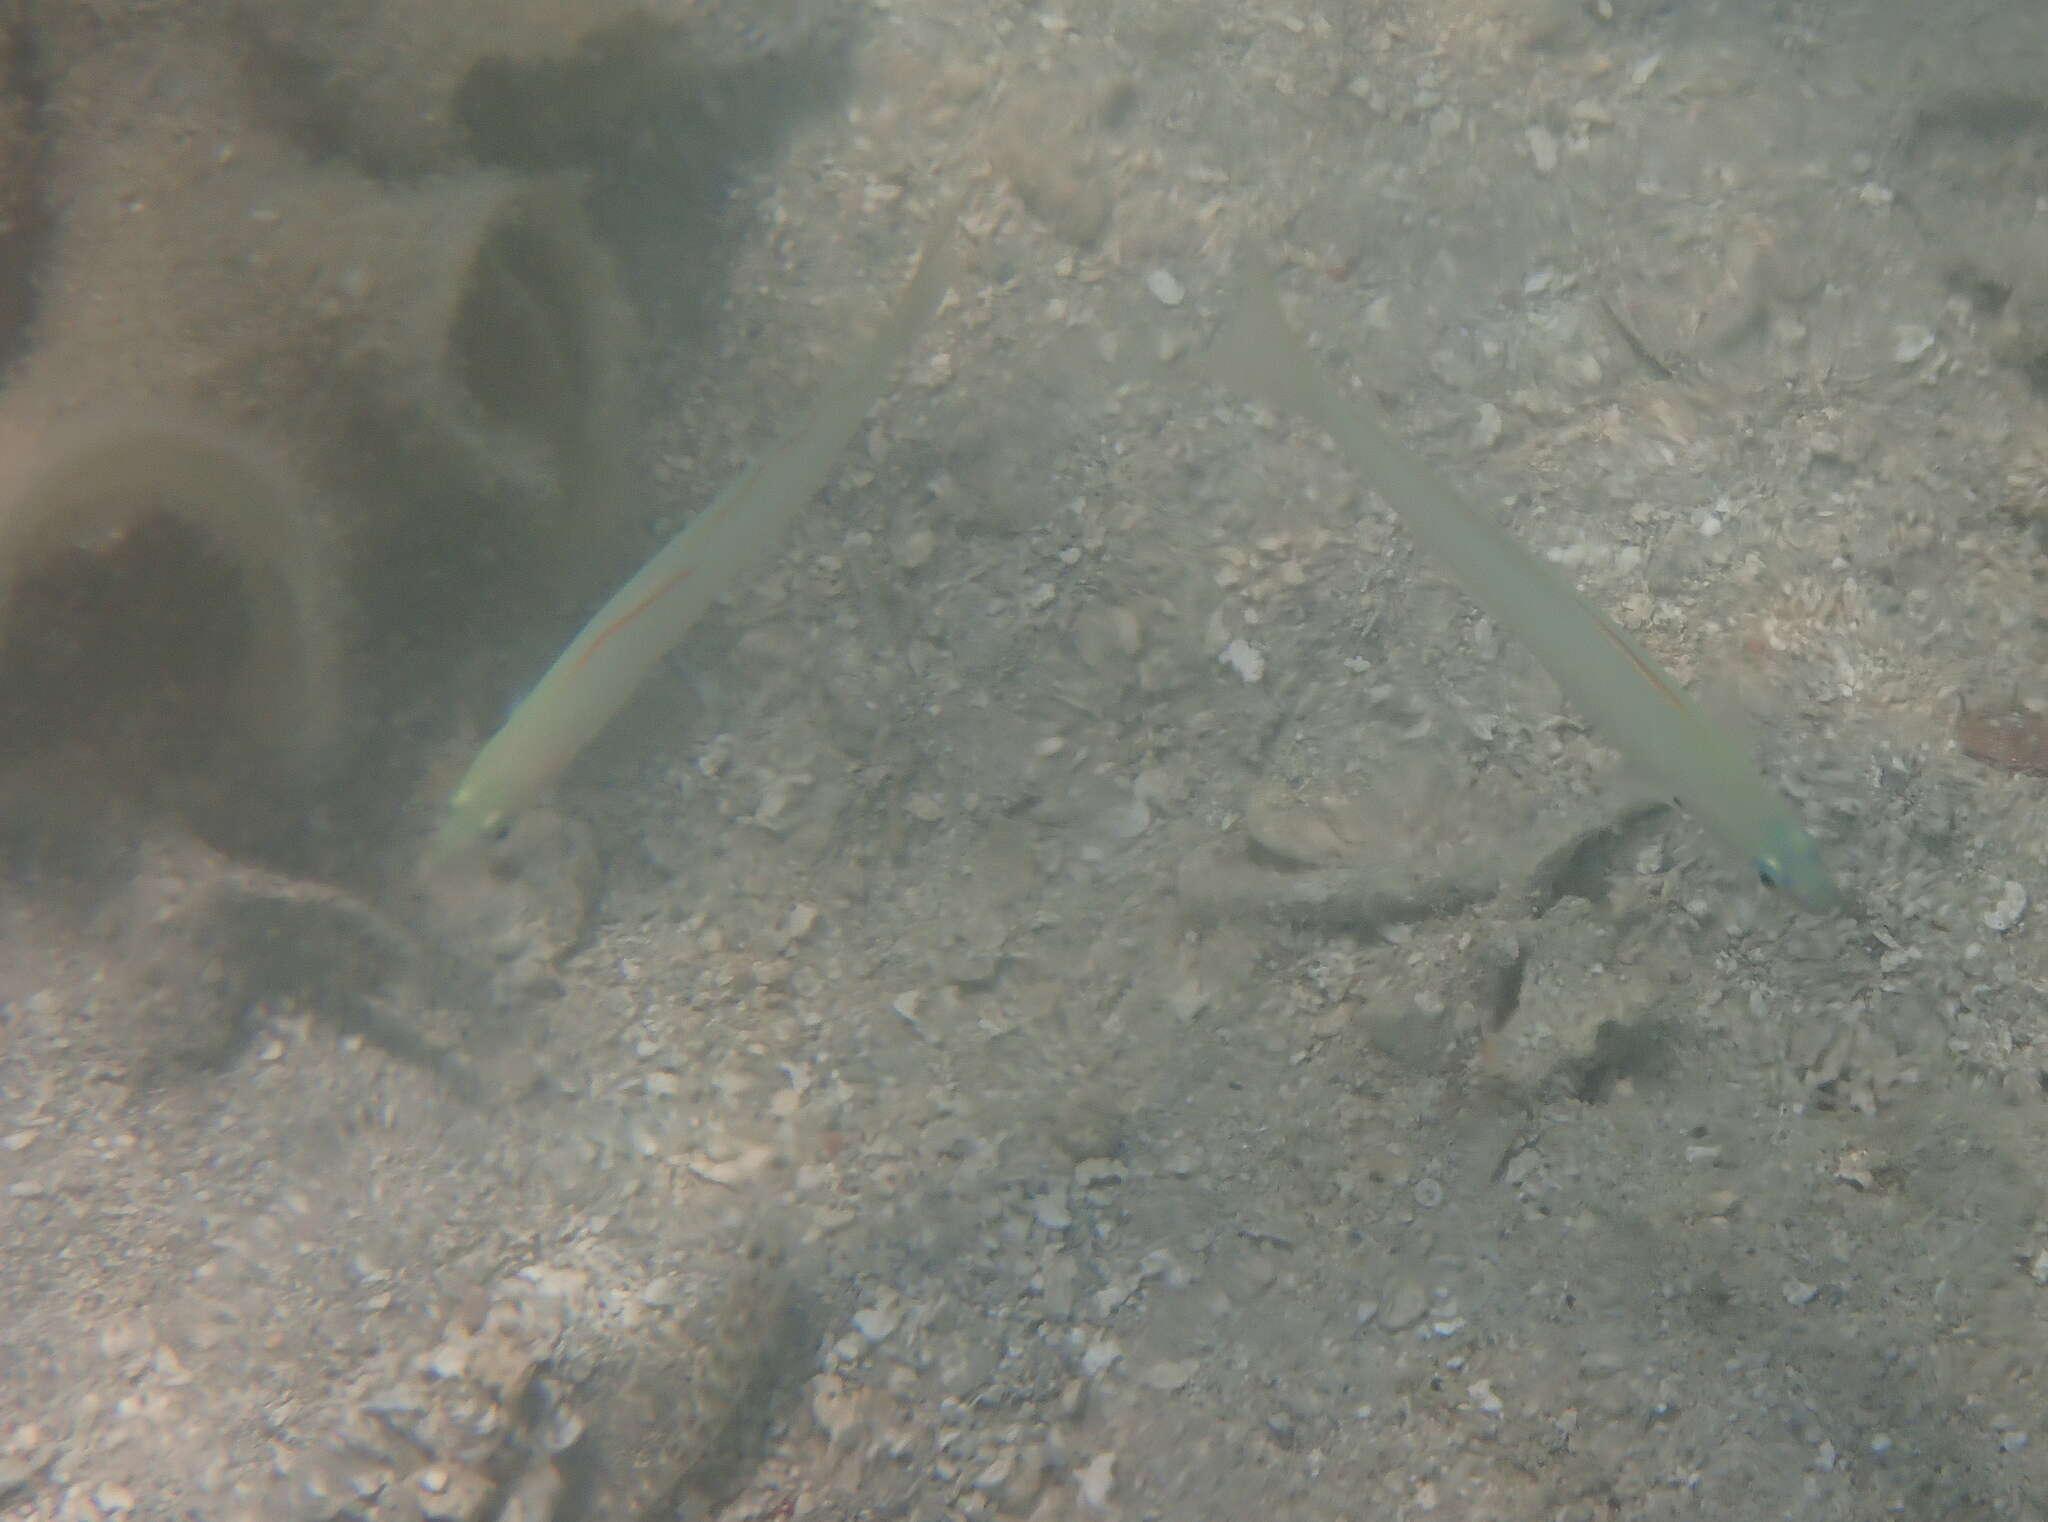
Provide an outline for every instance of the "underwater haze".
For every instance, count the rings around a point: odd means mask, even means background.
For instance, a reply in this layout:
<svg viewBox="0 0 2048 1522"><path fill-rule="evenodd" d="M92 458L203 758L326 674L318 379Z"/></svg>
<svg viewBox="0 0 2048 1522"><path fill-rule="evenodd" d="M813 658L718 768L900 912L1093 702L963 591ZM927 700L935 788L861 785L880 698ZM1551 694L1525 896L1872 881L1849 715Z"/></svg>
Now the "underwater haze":
<svg viewBox="0 0 2048 1522"><path fill-rule="evenodd" d="M198 0L23 0L0 14L0 1522L855 1522L1286 1522L2040 1518L2048 1508L2038 1369L2046 1359L2048 703L2040 606L2048 508L2048 35L2028 0L1702 0L1032 0Z"/></svg>

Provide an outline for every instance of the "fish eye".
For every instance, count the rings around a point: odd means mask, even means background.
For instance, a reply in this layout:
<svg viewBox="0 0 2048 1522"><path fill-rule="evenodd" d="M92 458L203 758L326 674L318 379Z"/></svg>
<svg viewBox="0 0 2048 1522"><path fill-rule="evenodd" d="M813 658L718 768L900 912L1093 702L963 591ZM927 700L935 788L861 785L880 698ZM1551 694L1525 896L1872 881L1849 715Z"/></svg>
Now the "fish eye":
<svg viewBox="0 0 2048 1522"><path fill-rule="evenodd" d="M480 835L488 843L494 845L502 844L509 836L512 822L507 814L495 812L484 820L480 829Z"/></svg>
<svg viewBox="0 0 2048 1522"><path fill-rule="evenodd" d="M1759 860L1757 864L1757 871L1760 882L1765 886L1774 889L1780 889L1783 885L1783 877L1780 865L1775 858L1766 857Z"/></svg>

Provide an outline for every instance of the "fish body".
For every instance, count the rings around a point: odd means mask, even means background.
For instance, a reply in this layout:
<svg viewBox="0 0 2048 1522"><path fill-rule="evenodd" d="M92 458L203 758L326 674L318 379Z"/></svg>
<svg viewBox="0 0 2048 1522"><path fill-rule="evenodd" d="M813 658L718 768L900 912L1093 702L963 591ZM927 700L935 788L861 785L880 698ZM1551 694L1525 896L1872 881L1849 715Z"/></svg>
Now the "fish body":
<svg viewBox="0 0 2048 1522"><path fill-rule="evenodd" d="M921 329L936 311L954 272L951 243L956 206L949 206L928 236L915 273L877 332L863 344L800 422L701 511L594 615L483 748L457 786L429 853L436 858L459 852L498 833L517 810L530 804L624 706L654 666L779 537L793 517L822 489L840 455Z"/></svg>
<svg viewBox="0 0 2048 1522"><path fill-rule="evenodd" d="M1371 400L1344 395L1284 320L1271 271L1258 267L1247 276L1238 304L1209 358L1217 377L1325 430L1358 474L1399 514L1409 530L1494 620L1532 650L1574 705L1633 762L1756 869L1760 879L1813 913L1838 908L1839 896L1815 842L1784 797L1759 774L1743 747L1699 708L1645 650L1491 516L1476 509L1428 462L1399 442Z"/></svg>

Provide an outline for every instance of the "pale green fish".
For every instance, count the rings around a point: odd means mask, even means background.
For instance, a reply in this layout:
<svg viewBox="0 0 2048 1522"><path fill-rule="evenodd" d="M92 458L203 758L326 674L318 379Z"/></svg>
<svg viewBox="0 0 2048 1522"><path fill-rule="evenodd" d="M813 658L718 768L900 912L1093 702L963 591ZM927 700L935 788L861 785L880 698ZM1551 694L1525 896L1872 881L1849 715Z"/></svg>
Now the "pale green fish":
<svg viewBox="0 0 2048 1522"><path fill-rule="evenodd" d="M1755 868L1761 880L1815 913L1832 912L1840 900L1815 843L1786 800L1763 779L1742 746L1709 719L1647 653L1489 515L1476 510L1427 462L1397 441L1370 399L1342 394L1284 320L1271 270L1256 266L1245 279L1236 310L1213 349L1210 363L1218 377L1324 429L1364 479L1405 521L1411 533L1453 573L1476 602L1534 652L1569 698L1637 765Z"/></svg>
<svg viewBox="0 0 2048 1522"><path fill-rule="evenodd" d="M795 429L765 452L661 550L598 611L477 756L454 793L429 853L436 858L464 850L500 831L621 710L653 667L676 645L719 595L728 592L828 480L836 460L884 389L898 361L936 310L955 271L950 242L958 203L951 203L933 226L911 280L876 334L864 343Z"/></svg>

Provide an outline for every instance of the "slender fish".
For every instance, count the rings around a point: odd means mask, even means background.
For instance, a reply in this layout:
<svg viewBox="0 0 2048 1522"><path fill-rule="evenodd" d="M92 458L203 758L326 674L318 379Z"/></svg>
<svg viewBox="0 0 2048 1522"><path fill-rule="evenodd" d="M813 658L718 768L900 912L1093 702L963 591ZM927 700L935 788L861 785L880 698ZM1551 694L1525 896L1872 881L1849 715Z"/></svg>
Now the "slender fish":
<svg viewBox="0 0 2048 1522"><path fill-rule="evenodd" d="M598 611L484 747L458 785L429 853L436 858L466 849L502 829L512 814L529 803L623 707L655 664L680 641L718 595L730 589L828 480L836 460L886 385L897 363L936 310L954 272L951 239L958 204L949 204L927 237L917 269L880 329L860 348L799 424L730 484Z"/></svg>
<svg viewBox="0 0 2048 1522"><path fill-rule="evenodd" d="M1840 900L1815 843L1785 799L1763 779L1742 747L1707 718L1647 653L1494 519L1471 506L1442 475L1398 441L1371 400L1343 394L1285 322L1271 270L1253 269L1209 360L1217 377L1315 425L1330 434L1352 466L1403 519L1411 533L1454 574L1472 598L1535 653L1571 701L1638 765L1756 869L1760 879L1814 913L1832 912Z"/></svg>

